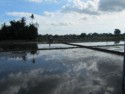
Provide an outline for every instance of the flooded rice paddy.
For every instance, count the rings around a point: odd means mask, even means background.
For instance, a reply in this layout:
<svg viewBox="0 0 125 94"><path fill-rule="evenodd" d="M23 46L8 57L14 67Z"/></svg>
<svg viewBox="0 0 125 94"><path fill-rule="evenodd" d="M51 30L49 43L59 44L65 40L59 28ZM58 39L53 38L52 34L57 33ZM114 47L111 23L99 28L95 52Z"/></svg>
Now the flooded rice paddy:
<svg viewBox="0 0 125 94"><path fill-rule="evenodd" d="M0 94L122 94L122 76L123 58L124 57L111 54L90 50L83 48L74 48L76 49L47 50L23 51L18 51L0 52ZM69 47L68 45L60 44L52 44L51 47ZM40 44L39 43L38 48L50 47L46 44Z"/></svg>

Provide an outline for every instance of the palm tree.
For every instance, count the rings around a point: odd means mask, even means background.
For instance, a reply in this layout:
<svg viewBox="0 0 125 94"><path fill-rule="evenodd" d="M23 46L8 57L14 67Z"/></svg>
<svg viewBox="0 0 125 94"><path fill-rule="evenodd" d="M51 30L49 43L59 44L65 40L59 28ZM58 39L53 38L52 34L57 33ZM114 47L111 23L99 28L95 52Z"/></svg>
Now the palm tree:
<svg viewBox="0 0 125 94"><path fill-rule="evenodd" d="M30 16L32 20L32 25L33 23L34 15L33 14Z"/></svg>

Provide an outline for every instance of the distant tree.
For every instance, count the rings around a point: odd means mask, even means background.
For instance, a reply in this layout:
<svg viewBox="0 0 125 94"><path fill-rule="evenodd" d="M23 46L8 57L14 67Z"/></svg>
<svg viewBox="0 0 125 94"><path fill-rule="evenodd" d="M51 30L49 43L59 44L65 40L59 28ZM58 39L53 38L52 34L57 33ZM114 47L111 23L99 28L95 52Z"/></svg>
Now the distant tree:
<svg viewBox="0 0 125 94"><path fill-rule="evenodd" d="M85 38L86 37L86 33L81 33L80 38Z"/></svg>
<svg viewBox="0 0 125 94"><path fill-rule="evenodd" d="M10 25L9 26L4 23L1 28L0 31L0 40L36 40L36 39L38 36L38 26L34 24L26 25L26 21L24 17L20 20L18 21L12 20L14 21L10 21ZM32 18L34 18L33 16Z"/></svg>
<svg viewBox="0 0 125 94"><path fill-rule="evenodd" d="M121 31L119 29L115 29L114 32L114 38L115 44L118 44L120 41L120 37Z"/></svg>
<svg viewBox="0 0 125 94"><path fill-rule="evenodd" d="M24 27L26 24L26 18L24 17L22 17L21 22Z"/></svg>
<svg viewBox="0 0 125 94"><path fill-rule="evenodd" d="M30 35L29 38L31 40L33 40L37 38L38 36L38 31L37 33L38 29L32 24L31 24L28 29L28 34Z"/></svg>
<svg viewBox="0 0 125 94"><path fill-rule="evenodd" d="M33 23L34 15L33 14L30 16L32 20L32 25Z"/></svg>
<svg viewBox="0 0 125 94"><path fill-rule="evenodd" d="M116 35L116 36L121 34L121 31L119 29L115 29L114 31L114 35Z"/></svg>
<svg viewBox="0 0 125 94"><path fill-rule="evenodd" d="M92 33L92 36L95 36L93 37L98 36L98 33L94 33L96 32Z"/></svg>

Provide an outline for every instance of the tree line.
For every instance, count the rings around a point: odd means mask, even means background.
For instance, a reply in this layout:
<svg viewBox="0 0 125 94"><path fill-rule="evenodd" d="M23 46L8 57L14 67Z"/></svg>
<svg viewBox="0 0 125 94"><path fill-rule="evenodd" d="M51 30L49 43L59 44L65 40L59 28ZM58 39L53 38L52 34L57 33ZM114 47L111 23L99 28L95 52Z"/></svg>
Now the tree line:
<svg viewBox="0 0 125 94"><path fill-rule="evenodd" d="M26 19L23 17L21 20L15 21L16 20L10 21L10 25L6 25L5 23L3 24L0 30L0 40L36 40L36 39L38 36L38 29L36 25L32 23L28 25L26 25ZM34 15L33 14L31 15L32 21L34 19Z"/></svg>
<svg viewBox="0 0 125 94"><path fill-rule="evenodd" d="M34 24L33 22L34 16L32 13L31 17L32 21L28 26L26 23L26 19L24 17L17 21L13 20L14 21L10 21L10 25L6 25L5 23L3 24L0 30L0 40L29 40L31 41L36 40L42 42L48 42L50 37L53 38L53 42L80 42L97 41L115 41L124 40L124 38L125 34L121 34L121 31L119 29L115 29L114 32L115 33L101 33L99 34L95 32L96 33L88 33L90 34L85 33L81 33L80 35L73 34L65 35L52 35L48 34L44 35L38 35L38 24Z"/></svg>
<svg viewBox="0 0 125 94"><path fill-rule="evenodd" d="M115 29L113 33L99 33L101 34L94 32L96 33L92 33L86 34L88 33L82 33L78 35L74 34L64 35L52 35L48 34L44 35L39 35L38 37L38 41L45 42L49 41L48 40L48 37L51 37L49 36L53 37L53 42L85 42L96 41L94 42L101 41L113 41L118 42L116 41L124 40L125 36L124 32L122 35L121 32L119 29Z"/></svg>

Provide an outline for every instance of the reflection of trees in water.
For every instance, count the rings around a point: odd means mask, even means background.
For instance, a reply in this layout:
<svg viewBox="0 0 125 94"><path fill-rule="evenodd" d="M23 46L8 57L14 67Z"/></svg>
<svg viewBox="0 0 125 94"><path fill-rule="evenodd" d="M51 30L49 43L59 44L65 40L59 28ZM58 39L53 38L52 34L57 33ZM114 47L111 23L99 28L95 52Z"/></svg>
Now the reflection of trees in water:
<svg viewBox="0 0 125 94"><path fill-rule="evenodd" d="M26 53L23 57L22 55L22 60L25 61L27 61L27 53L31 53L29 54L33 55L32 60L31 60L34 65L36 62L34 55L37 54L37 51L32 51L30 52L26 52ZM35 53L32 53L33 52Z"/></svg>
<svg viewBox="0 0 125 94"><path fill-rule="evenodd" d="M32 52L31 50L31 55L33 55L32 63L35 64L36 62L35 58L34 57L34 56L37 52L37 50L33 50Z"/></svg>
<svg viewBox="0 0 125 94"><path fill-rule="evenodd" d="M29 44L0 44L0 50L1 48L2 52L6 52L7 51L12 52L4 57L11 58L16 58L14 59L19 58L20 58L24 61L27 61L27 54L33 55L32 62L33 63L37 62L35 60L35 59L34 55L37 54L37 50L38 48L37 43L31 43L33 44L27 43Z"/></svg>
<svg viewBox="0 0 125 94"><path fill-rule="evenodd" d="M33 64L37 63L36 62L35 58L33 58L32 61Z"/></svg>
<svg viewBox="0 0 125 94"><path fill-rule="evenodd" d="M37 43L24 43L26 44L18 43L20 44L16 43L10 43L6 44L0 44L0 47L1 51L4 51L2 52L7 51L26 51L29 50L27 51L32 50L34 51L38 49Z"/></svg>
<svg viewBox="0 0 125 94"><path fill-rule="evenodd" d="M48 37L49 48L53 42L53 38L50 34Z"/></svg>
<svg viewBox="0 0 125 94"><path fill-rule="evenodd" d="M115 39L114 42L114 44L119 44L120 43L120 39Z"/></svg>
<svg viewBox="0 0 125 94"><path fill-rule="evenodd" d="M37 48L36 50L32 50L30 53L33 55L35 55L37 52Z"/></svg>
<svg viewBox="0 0 125 94"><path fill-rule="evenodd" d="M32 63L35 64L36 62L34 55L38 53L37 52L38 46L37 49L35 49L30 52L31 54L32 56L33 54ZM35 48L36 48L36 47L35 46Z"/></svg>
<svg viewBox="0 0 125 94"><path fill-rule="evenodd" d="M22 58L25 62L27 60L26 57L26 55L24 55L23 57L22 55Z"/></svg>

